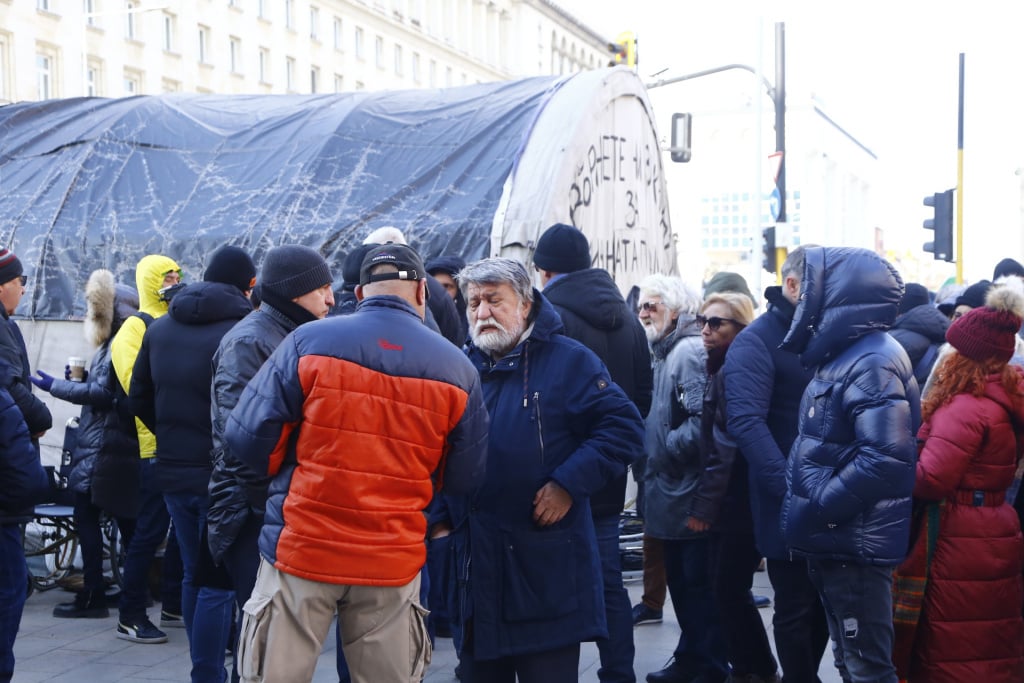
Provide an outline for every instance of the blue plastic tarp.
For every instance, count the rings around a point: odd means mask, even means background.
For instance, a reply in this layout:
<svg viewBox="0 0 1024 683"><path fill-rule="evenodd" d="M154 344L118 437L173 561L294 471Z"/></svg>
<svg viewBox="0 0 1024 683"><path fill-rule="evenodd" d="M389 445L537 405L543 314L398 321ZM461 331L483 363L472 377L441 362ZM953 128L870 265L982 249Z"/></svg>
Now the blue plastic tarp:
<svg viewBox="0 0 1024 683"><path fill-rule="evenodd" d="M339 287L344 256L374 228L391 225L401 228L425 259L455 253L469 260L489 255L492 222L506 181L541 109L565 79L544 77L447 89L312 95L233 96L174 94L117 99L87 98L21 103L0 107L0 242L18 254L29 277L28 293L16 313L38 319L69 319L84 315L83 285L93 269L110 268L118 281L134 284L134 264L147 253L162 253L179 261L188 282L200 278L210 253L228 242L249 250L258 264L268 248L296 242L318 249L330 263Z"/></svg>

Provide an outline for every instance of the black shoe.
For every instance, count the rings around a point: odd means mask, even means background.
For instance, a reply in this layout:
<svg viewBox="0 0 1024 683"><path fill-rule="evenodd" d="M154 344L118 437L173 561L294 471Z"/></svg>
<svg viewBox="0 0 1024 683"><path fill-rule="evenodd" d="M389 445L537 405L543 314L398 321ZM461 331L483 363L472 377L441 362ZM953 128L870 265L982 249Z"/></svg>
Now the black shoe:
<svg viewBox="0 0 1024 683"><path fill-rule="evenodd" d="M56 604L53 610L53 616L59 618L87 618L94 619L105 618L109 616L109 611L103 593L94 593L90 591L84 590L77 593L74 602Z"/></svg>
<svg viewBox="0 0 1024 683"><path fill-rule="evenodd" d="M648 607L645 604L641 603L633 607L632 612L632 618L634 626L645 624L659 623L663 621L663 610L654 610Z"/></svg>
<svg viewBox="0 0 1024 683"><path fill-rule="evenodd" d="M182 615L168 610L161 610L160 621L160 628L185 628L185 624Z"/></svg>
<svg viewBox="0 0 1024 683"><path fill-rule="evenodd" d="M140 620L129 623L119 622L116 629L116 634L118 638L138 643L154 644L166 642L168 639L166 634L160 630L146 617Z"/></svg>
<svg viewBox="0 0 1024 683"><path fill-rule="evenodd" d="M690 683L699 675L692 672L687 672L681 664L673 658L666 667L661 670L647 674L646 679L648 683Z"/></svg>

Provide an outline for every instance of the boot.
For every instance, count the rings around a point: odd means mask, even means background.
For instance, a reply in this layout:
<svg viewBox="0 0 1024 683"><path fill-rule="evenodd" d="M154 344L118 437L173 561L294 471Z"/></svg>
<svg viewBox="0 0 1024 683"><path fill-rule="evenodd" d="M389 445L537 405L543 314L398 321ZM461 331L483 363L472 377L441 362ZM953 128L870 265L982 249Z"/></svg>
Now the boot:
<svg viewBox="0 0 1024 683"><path fill-rule="evenodd" d="M105 618L109 616L109 611L103 591L91 591L83 589L77 593L74 602L56 604L53 610L53 616L59 618Z"/></svg>

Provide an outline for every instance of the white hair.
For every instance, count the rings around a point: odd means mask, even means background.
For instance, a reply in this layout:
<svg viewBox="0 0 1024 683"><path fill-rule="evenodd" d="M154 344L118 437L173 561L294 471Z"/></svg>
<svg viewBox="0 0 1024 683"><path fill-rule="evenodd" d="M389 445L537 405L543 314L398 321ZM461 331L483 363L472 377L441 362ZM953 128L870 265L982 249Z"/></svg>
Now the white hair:
<svg viewBox="0 0 1024 683"><path fill-rule="evenodd" d="M694 315L698 313L703 303L703 298L699 292L679 278L658 273L647 276L639 285L641 296L658 296L669 310L677 314L689 314Z"/></svg>
<svg viewBox="0 0 1024 683"><path fill-rule="evenodd" d="M394 226L385 226L373 230L363 241L363 245L372 244L385 244L389 242L406 245L407 241L402 231Z"/></svg>

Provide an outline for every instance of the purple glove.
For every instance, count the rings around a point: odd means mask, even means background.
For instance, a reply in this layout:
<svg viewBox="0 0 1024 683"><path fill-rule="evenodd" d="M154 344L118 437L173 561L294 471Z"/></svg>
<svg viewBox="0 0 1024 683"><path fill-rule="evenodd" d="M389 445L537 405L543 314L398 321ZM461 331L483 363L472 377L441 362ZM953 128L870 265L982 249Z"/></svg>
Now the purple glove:
<svg viewBox="0 0 1024 683"><path fill-rule="evenodd" d="M70 365L66 364L64 370L64 379L70 381L71 379L71 372Z"/></svg>
<svg viewBox="0 0 1024 683"><path fill-rule="evenodd" d="M49 392L52 386L54 379L54 377L38 369L36 373L39 377L30 376L29 379L33 384L44 391Z"/></svg>

